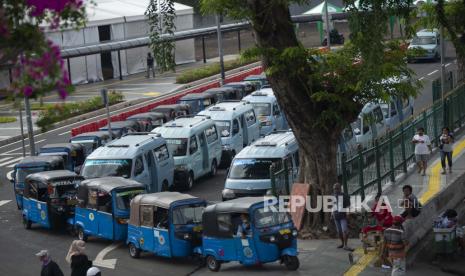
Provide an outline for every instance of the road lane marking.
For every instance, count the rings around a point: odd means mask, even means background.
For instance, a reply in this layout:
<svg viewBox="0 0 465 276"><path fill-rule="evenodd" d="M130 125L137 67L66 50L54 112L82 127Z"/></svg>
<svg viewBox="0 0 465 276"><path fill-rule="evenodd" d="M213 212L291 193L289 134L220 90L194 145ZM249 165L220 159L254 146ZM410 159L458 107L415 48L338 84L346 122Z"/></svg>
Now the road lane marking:
<svg viewBox="0 0 465 276"><path fill-rule="evenodd" d="M60 136L65 135L70 133L70 131L65 131L67 132L64 132L58 135Z"/></svg>
<svg viewBox="0 0 465 276"><path fill-rule="evenodd" d="M424 77L422 77L418 79L420 80L418 81L422 81L424 78Z"/></svg>
<svg viewBox="0 0 465 276"><path fill-rule="evenodd" d="M5 152L2 154L7 154L15 151L23 149L21 148L23 147L18 147L18 148ZM40 143L44 141L46 141L46 139L41 139L43 140L39 140L35 142L36 146L39 142ZM29 146L28 142L26 145L25 143L25 147L29 147Z"/></svg>
<svg viewBox="0 0 465 276"><path fill-rule="evenodd" d="M107 259L105 260L104 258L108 253L122 245L122 243L114 243L104 248L103 250L98 253L94 261L93 260L93 265L97 266L111 269L115 269L117 259Z"/></svg>
<svg viewBox="0 0 465 276"><path fill-rule="evenodd" d="M450 63L448 63L444 66L447 67L452 64Z"/></svg>
<svg viewBox="0 0 465 276"><path fill-rule="evenodd" d="M1 157L0 162L2 162L6 160L11 159L11 157L4 157L6 158L2 158Z"/></svg>
<svg viewBox="0 0 465 276"><path fill-rule="evenodd" d="M16 158L8 160L8 161L1 163L0 162L0 167L16 162L22 159L23 159L22 155L21 157Z"/></svg>
<svg viewBox="0 0 465 276"><path fill-rule="evenodd" d="M10 200L0 200L0 207L9 203L10 202L12 201Z"/></svg>
<svg viewBox="0 0 465 276"><path fill-rule="evenodd" d="M440 174L442 167L440 162L436 162L431 169L431 172L428 183L428 188L421 196L419 200L423 205L429 201L432 198L440 191L442 182L441 173ZM465 149L465 139L464 137L454 148L453 153L453 157L456 157L462 153Z"/></svg>
<svg viewBox="0 0 465 276"><path fill-rule="evenodd" d="M434 71L427 74L429 76L430 76L438 72L438 70L434 70Z"/></svg>

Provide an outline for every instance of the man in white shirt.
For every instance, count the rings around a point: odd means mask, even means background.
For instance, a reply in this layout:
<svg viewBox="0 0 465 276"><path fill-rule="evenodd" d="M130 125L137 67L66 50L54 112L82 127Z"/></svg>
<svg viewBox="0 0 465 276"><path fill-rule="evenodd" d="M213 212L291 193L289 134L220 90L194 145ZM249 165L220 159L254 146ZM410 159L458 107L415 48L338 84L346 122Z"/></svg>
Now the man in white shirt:
<svg viewBox="0 0 465 276"><path fill-rule="evenodd" d="M428 135L424 134L424 128L419 127L417 131L417 134L413 136L412 143L415 144L415 150L414 152L418 168L418 173L422 173L423 177L425 175L427 164L428 155L432 152L431 143L430 139Z"/></svg>

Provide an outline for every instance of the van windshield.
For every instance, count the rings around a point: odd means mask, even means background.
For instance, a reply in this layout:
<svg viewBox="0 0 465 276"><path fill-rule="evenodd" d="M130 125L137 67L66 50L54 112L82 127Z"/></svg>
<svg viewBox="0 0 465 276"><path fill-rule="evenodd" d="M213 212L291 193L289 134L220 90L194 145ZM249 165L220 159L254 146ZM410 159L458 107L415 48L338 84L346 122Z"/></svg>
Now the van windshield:
<svg viewBox="0 0 465 276"><path fill-rule="evenodd" d="M284 212L279 212L273 211L269 208L268 207L266 211L264 208L262 208L255 210L254 217L255 221L255 225L257 228L261 228L275 226L286 223L290 222L290 219L288 214Z"/></svg>
<svg viewBox="0 0 465 276"><path fill-rule="evenodd" d="M436 44L436 40L435 37L430 36L432 37L420 36L422 37L414 37L412 41L412 44L415 45L427 45Z"/></svg>
<svg viewBox="0 0 465 276"><path fill-rule="evenodd" d="M216 121L216 125L220 134L221 134L221 137L228 137L230 136L230 132L231 124L229 121Z"/></svg>
<svg viewBox="0 0 465 276"><path fill-rule="evenodd" d="M84 165L82 171L82 176L89 179L92 178L96 178L110 176L118 176L128 178L131 176L132 160L128 159L108 159L96 160L87 160Z"/></svg>
<svg viewBox="0 0 465 276"><path fill-rule="evenodd" d="M256 112L258 116L270 116L271 114L271 104L267 103L253 103L254 109Z"/></svg>
<svg viewBox="0 0 465 276"><path fill-rule="evenodd" d="M281 165L281 159L277 158L269 159L235 159L231 167L229 177L231 179L270 179L270 167L272 164Z"/></svg>
<svg viewBox="0 0 465 276"><path fill-rule="evenodd" d="M205 207L204 206L200 204L195 204L197 205L190 205L182 206L178 207L173 210L173 224L178 225L192 224L196 224L201 223L202 219L202 214Z"/></svg>
<svg viewBox="0 0 465 276"><path fill-rule="evenodd" d="M166 142L168 146L169 151L174 155L172 156L185 156L187 152L187 138L182 138L178 139L166 139Z"/></svg>

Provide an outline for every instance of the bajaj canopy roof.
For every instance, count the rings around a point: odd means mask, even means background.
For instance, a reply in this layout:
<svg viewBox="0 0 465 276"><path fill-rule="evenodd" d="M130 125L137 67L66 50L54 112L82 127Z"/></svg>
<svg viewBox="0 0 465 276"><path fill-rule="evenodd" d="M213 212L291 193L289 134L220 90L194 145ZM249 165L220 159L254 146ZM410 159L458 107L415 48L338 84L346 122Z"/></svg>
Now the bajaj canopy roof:
<svg viewBox="0 0 465 276"><path fill-rule="evenodd" d="M99 189L108 193L115 189L138 188L145 189L145 186L134 180L122 178L123 177L101 177L103 178L98 178L86 180L81 183L82 188L94 188Z"/></svg>
<svg viewBox="0 0 465 276"><path fill-rule="evenodd" d="M248 213L250 207L257 204L264 202L264 197L243 197L223 202L208 206L204 211L204 214L211 213Z"/></svg>
<svg viewBox="0 0 465 276"><path fill-rule="evenodd" d="M23 167L38 166L47 165L45 164L57 165L63 162L63 160L61 156L29 156L24 158L15 165L16 168Z"/></svg>
<svg viewBox="0 0 465 276"><path fill-rule="evenodd" d="M30 180L39 182L43 183L48 182L59 179L68 178L77 178L82 179L84 178L80 176L75 173L68 170L57 170L53 171L47 171L31 174L26 177L26 181L30 181Z"/></svg>
<svg viewBox="0 0 465 276"><path fill-rule="evenodd" d="M76 138L80 138L85 137L93 138L95 137L102 138L104 139L109 137L109 132L107 131L93 131L95 132L90 132L82 133L77 135L70 139L72 140ZM115 135L112 136L115 137Z"/></svg>

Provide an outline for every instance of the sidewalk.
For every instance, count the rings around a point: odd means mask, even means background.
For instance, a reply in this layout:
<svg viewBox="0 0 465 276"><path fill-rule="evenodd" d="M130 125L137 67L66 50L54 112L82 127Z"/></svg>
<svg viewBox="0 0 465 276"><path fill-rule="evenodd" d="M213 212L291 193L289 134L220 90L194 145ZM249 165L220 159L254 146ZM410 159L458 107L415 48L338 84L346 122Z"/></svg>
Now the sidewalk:
<svg viewBox="0 0 465 276"><path fill-rule="evenodd" d="M176 66L176 72L166 72L162 74L157 74L155 78L146 78L146 73L144 72L127 76L122 80L116 79L112 79L94 83L78 85L75 86L75 91L67 97L66 102L77 102L86 100L95 96L99 96L102 88L110 90L115 90L123 93L126 101L128 101L145 98L150 99L166 93L172 92L184 86L176 83L176 76L187 70L198 68L218 62L218 58L208 59L206 64L202 61L186 64ZM4 101L0 101L0 116L8 116L17 117L17 122L5 124L0 124L2 131L0 138L2 140L15 136L20 135L20 127L18 110L14 109L11 103ZM51 93L43 98L43 103L57 103L62 101L56 93ZM223 57L225 61L232 60L238 57L237 55L228 55ZM32 111L32 118L34 123L36 121L39 113L38 111ZM26 133L25 115L23 110L24 126ZM31 103L38 102L38 100L31 100ZM34 124L34 129L38 128Z"/></svg>
<svg viewBox="0 0 465 276"><path fill-rule="evenodd" d="M398 199L403 198L402 186L409 184L413 187L413 192L418 198L423 205L435 197L439 192L453 183L460 177L465 174L465 135L459 136L454 143L453 162L453 168L452 173L441 174L442 168L441 166L439 152L436 150L429 161L426 176L422 176L416 172L416 167L410 168L408 174L403 180L396 183L382 194L389 198L394 215L400 214L403 210L398 205ZM375 259L375 254L364 255L362 250L355 253L358 262L350 268L345 275L349 276L354 275L387 275L380 268L374 267L372 263ZM408 275L451 275L441 272L439 268L434 267L423 260L415 260L415 264L412 268L408 269ZM463 257L453 262L452 267L456 264L462 264L465 260ZM465 266L461 265L463 268L463 275L465 275ZM431 217L431 228L433 221L434 217ZM422 227L428 227L428 225L422 225Z"/></svg>

